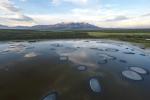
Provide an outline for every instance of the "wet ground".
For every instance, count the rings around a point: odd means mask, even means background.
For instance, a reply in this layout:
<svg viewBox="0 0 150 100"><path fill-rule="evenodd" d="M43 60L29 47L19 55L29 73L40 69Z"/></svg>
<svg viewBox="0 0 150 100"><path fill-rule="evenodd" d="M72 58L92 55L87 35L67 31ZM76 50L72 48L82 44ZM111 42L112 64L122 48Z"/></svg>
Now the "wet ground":
<svg viewBox="0 0 150 100"><path fill-rule="evenodd" d="M124 43L116 41L104 40L60 40L40 41L36 41L28 41L4 42L0 42L0 100L64 100L150 100L150 54L145 52L145 50L139 48L128 43Z"/></svg>

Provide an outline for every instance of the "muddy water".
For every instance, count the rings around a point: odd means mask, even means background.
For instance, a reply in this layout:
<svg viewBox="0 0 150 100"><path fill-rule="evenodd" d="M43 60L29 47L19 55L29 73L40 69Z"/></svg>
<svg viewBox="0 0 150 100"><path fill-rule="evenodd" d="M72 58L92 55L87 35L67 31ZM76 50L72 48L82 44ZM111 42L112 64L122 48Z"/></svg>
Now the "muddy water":
<svg viewBox="0 0 150 100"><path fill-rule="evenodd" d="M0 100L40 100L49 93L53 92L57 93L57 97L49 100L55 100L56 98L59 100L146 100L150 99L150 55L143 50L138 47L132 45L128 43L124 43L116 41L104 40L52 40L48 41L33 41L11 42L0 42Z"/></svg>

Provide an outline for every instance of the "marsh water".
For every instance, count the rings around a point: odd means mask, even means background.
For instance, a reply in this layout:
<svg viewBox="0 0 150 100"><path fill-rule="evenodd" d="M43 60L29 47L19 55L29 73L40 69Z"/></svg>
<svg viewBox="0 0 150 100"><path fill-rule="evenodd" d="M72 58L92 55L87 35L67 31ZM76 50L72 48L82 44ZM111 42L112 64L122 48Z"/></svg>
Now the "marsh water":
<svg viewBox="0 0 150 100"><path fill-rule="evenodd" d="M42 100L43 97L52 92L57 93L57 99L58 100L150 100L150 74L149 76L150 68L150 54L145 52L146 51L136 46L129 43L125 43L117 41L105 40L88 40L55 40L33 41L16 41L0 42L0 100ZM48 100L55 100L55 98Z"/></svg>

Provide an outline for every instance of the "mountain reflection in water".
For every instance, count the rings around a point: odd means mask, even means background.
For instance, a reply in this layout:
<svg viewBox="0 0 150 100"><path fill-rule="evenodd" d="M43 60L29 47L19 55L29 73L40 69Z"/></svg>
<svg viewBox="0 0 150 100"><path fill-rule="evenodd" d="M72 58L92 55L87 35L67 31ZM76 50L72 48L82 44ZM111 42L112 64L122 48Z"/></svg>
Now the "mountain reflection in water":
<svg viewBox="0 0 150 100"><path fill-rule="evenodd" d="M120 100L146 100L150 99L150 78L149 74L150 68L150 55L143 50L138 47L134 46L130 44L116 41L104 40L50 40L40 41L31 42L33 41L4 42L0 42L0 100L41 100L43 97L43 100L55 100L56 98L59 100L113 100L111 99Z"/></svg>

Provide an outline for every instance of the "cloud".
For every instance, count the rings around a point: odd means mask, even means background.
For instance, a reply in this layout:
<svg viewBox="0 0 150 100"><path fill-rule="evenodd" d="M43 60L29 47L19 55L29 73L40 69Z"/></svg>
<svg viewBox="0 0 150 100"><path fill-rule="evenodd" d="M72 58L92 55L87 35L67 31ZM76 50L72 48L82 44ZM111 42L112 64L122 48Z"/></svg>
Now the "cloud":
<svg viewBox="0 0 150 100"><path fill-rule="evenodd" d="M104 20L108 22L111 21L111 22L114 21L122 21L130 19L129 18L125 16L117 16L117 17L110 19Z"/></svg>
<svg viewBox="0 0 150 100"><path fill-rule="evenodd" d="M20 22L23 21L29 22L27 21L33 21L33 19L26 15L22 13L20 9L15 6L10 0L4 0L0 1L0 13L1 11L0 16L0 20L4 20L10 22L14 21L15 24L16 22L15 21L19 22L18 21Z"/></svg>
<svg viewBox="0 0 150 100"><path fill-rule="evenodd" d="M101 10L97 8L91 9L84 9L74 8L76 9L72 9L72 10L65 13L61 13L49 14L44 14L46 15L42 14L44 15L38 14L34 15L30 15L30 17L34 19L34 21L38 24L54 24L62 22L85 22L92 23L100 21L102 18L102 16L100 16L101 11L99 11Z"/></svg>
<svg viewBox="0 0 150 100"><path fill-rule="evenodd" d="M146 28L150 26L150 17L145 17L145 18L138 16L135 15L131 16L122 16L124 15L128 15L128 12L121 12L116 10L92 8L85 9L75 8L76 9L72 9L71 12L61 13L54 14L36 15L31 15L30 17L34 18L37 24L46 24L46 25L50 24L54 24L62 22L67 22L65 23L74 22L85 22L96 25L101 27L112 28L133 28L138 27Z"/></svg>
<svg viewBox="0 0 150 100"><path fill-rule="evenodd" d="M16 26L21 25L25 26L40 25L44 24L45 25L54 24L64 22L68 23L71 22L84 22L96 25L102 27L109 27L113 28L118 27L120 28L125 27L146 27L150 26L150 14L148 13L144 15L145 14L142 15L143 12L139 13L139 12L126 10L121 10L114 7L115 5L110 4L104 5L101 6L98 2L102 0L51 0L54 4L62 4L60 8L65 5L63 5L64 4L69 3L69 5L73 4L78 5L83 5L83 6L74 6L69 9L65 12L54 12L54 11L50 13L51 12L41 14L40 12L35 14L29 13L24 14L22 10L19 8L15 6L11 0L0 0L0 24L2 24L12 26ZM25 0L19 0L22 1L27 1ZM36 11L38 11L37 8ZM86 3L86 6L84 6L85 5Z"/></svg>
<svg viewBox="0 0 150 100"><path fill-rule="evenodd" d="M141 16L142 17L146 17L150 16L150 13L148 13Z"/></svg>
<svg viewBox="0 0 150 100"><path fill-rule="evenodd" d="M85 4L90 0L52 0L52 3L55 4L60 4L64 2L68 2L69 3L81 5Z"/></svg>
<svg viewBox="0 0 150 100"><path fill-rule="evenodd" d="M19 1L25 2L28 0L21 0Z"/></svg>
<svg viewBox="0 0 150 100"><path fill-rule="evenodd" d="M0 9L1 13L9 14L16 13L20 13L19 7L18 9L10 0L2 0L4 1L0 1Z"/></svg>
<svg viewBox="0 0 150 100"><path fill-rule="evenodd" d="M19 9L12 4L9 0L2 0L4 1L0 1L0 8L1 12L10 13L20 12L19 11Z"/></svg>
<svg viewBox="0 0 150 100"><path fill-rule="evenodd" d="M24 21L29 22L27 21L32 21L34 20L30 17L26 16L22 14L19 14L17 18L11 18L11 20L18 21Z"/></svg>

